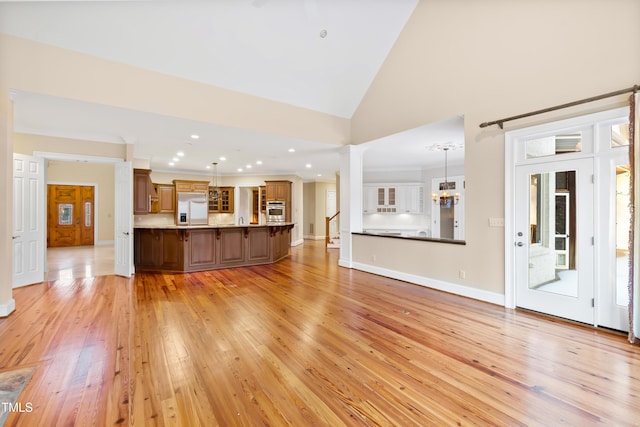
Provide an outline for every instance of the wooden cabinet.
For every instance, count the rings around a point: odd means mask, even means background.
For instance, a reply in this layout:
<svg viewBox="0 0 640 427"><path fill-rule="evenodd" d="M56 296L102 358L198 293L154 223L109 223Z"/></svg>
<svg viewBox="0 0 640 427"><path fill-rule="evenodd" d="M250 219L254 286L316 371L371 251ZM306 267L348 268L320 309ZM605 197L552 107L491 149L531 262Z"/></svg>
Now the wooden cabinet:
<svg viewBox="0 0 640 427"><path fill-rule="evenodd" d="M266 195L266 186L260 186L259 189L260 197L259 195L260 205L260 212L262 213L266 213L266 200L267 202Z"/></svg>
<svg viewBox="0 0 640 427"><path fill-rule="evenodd" d="M176 195L175 186L166 184L156 184L156 191L158 199L158 213L174 213L176 205Z"/></svg>
<svg viewBox="0 0 640 427"><path fill-rule="evenodd" d="M292 225L280 226L244 226L189 228L134 228L134 259L136 271L202 271L233 267L265 264L275 262L289 255Z"/></svg>
<svg viewBox="0 0 640 427"><path fill-rule="evenodd" d="M133 211L134 215L141 215L150 213L151 209L151 200L153 193L153 185L150 178L151 169L133 169Z"/></svg>
<svg viewBox="0 0 640 427"><path fill-rule="evenodd" d="M151 209L150 213L174 213L176 205L175 194L175 186L166 184L153 184L154 190L151 199Z"/></svg>
<svg viewBox="0 0 640 427"><path fill-rule="evenodd" d="M291 222L292 202L292 181L281 180L283 181L265 181L266 185L266 194L265 196L266 202L273 201L278 201L285 202L285 222Z"/></svg>
<svg viewBox="0 0 640 427"><path fill-rule="evenodd" d="M266 185L266 201L282 201L289 202L291 199L291 181L265 181Z"/></svg>
<svg viewBox="0 0 640 427"><path fill-rule="evenodd" d="M214 187L208 187L208 208L209 212L216 213L234 213L235 202L234 197L235 187L221 187L217 188L217 198L213 197L216 190Z"/></svg>
<svg viewBox="0 0 640 427"><path fill-rule="evenodd" d="M174 180L175 190L177 193L184 192L199 192L207 194L209 187L209 181L182 180Z"/></svg>
<svg viewBox="0 0 640 427"><path fill-rule="evenodd" d="M145 270L177 270L182 265L183 259L181 251L182 243L182 236L179 230L151 229L136 229L134 233L134 260L136 267Z"/></svg>

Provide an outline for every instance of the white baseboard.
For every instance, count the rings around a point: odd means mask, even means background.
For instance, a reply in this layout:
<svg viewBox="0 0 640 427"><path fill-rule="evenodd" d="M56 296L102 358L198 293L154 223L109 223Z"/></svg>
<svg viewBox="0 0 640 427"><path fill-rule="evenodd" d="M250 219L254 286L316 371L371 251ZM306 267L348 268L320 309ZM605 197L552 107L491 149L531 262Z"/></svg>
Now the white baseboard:
<svg viewBox="0 0 640 427"><path fill-rule="evenodd" d="M353 266L351 262L349 260L340 258L342 259L339 259L338 264L339 266L347 268L353 268Z"/></svg>
<svg viewBox="0 0 640 427"><path fill-rule="evenodd" d="M327 237L323 236L309 235L304 235L303 238L305 240L323 240Z"/></svg>
<svg viewBox="0 0 640 427"><path fill-rule="evenodd" d="M438 290L494 304L504 306L505 304L505 296L501 294L439 280L398 271L383 268L361 263L352 263L352 267L347 267L364 271L382 276L400 280ZM339 262L339 265L346 267Z"/></svg>
<svg viewBox="0 0 640 427"><path fill-rule="evenodd" d="M2 304L0 304L0 317L6 317L10 315L14 310L15 312L15 301L12 297L10 300Z"/></svg>
<svg viewBox="0 0 640 427"><path fill-rule="evenodd" d="M291 242L291 246L294 247L300 245L304 243L304 239L298 239L300 240L293 241Z"/></svg>

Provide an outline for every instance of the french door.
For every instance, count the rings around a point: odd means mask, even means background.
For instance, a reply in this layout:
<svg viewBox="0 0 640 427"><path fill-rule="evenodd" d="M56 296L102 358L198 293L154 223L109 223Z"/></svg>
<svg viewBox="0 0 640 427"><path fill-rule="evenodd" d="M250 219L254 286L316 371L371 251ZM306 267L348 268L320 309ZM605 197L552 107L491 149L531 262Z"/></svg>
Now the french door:
<svg viewBox="0 0 640 427"><path fill-rule="evenodd" d="M516 239L515 243L516 279L516 306L592 324L594 320L594 214L593 159L581 159L517 166L516 171L516 219L515 223Z"/></svg>
<svg viewBox="0 0 640 427"><path fill-rule="evenodd" d="M505 262L505 294L507 306L525 308L573 320L623 331L628 330L628 291L630 211L630 185L628 109L623 108L508 132L506 138Z"/></svg>

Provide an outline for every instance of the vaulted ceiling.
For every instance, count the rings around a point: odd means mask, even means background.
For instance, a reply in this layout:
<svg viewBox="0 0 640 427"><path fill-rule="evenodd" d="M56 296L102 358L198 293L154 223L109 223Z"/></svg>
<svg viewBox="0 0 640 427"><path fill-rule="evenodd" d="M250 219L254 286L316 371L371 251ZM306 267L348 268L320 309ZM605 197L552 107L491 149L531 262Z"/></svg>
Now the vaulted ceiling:
<svg viewBox="0 0 640 427"><path fill-rule="evenodd" d="M239 0L188 1L90 1L0 2L0 32L110 60L345 118L352 116L417 4L417 0ZM15 131L117 143L125 136L136 141L135 156L149 159L153 169L201 172L205 162L221 156L228 158L221 166L221 174L297 174L306 179L316 179L319 175L330 176L336 172L338 147L325 143L292 139L105 106L87 105L80 102L18 91L15 97ZM178 150L190 153L173 166L167 165ZM225 141L215 154L206 141ZM197 141L189 138L191 134L201 135Z"/></svg>

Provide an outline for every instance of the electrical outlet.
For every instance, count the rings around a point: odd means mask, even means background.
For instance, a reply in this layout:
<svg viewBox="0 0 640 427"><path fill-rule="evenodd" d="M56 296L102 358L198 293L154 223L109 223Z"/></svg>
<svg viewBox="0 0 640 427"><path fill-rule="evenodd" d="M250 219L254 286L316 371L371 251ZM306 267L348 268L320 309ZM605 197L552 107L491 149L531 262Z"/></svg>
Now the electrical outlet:
<svg viewBox="0 0 640 427"><path fill-rule="evenodd" d="M504 218L489 218L489 226L492 227L503 227L505 226L505 222Z"/></svg>
<svg viewBox="0 0 640 427"><path fill-rule="evenodd" d="M459 270L459 278L461 279L465 279L466 277L466 271L464 270Z"/></svg>
<svg viewBox="0 0 640 427"><path fill-rule="evenodd" d="M377 260L377 256L376 255L372 255L372 261L376 261Z"/></svg>

